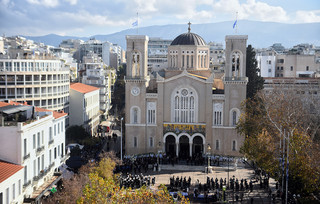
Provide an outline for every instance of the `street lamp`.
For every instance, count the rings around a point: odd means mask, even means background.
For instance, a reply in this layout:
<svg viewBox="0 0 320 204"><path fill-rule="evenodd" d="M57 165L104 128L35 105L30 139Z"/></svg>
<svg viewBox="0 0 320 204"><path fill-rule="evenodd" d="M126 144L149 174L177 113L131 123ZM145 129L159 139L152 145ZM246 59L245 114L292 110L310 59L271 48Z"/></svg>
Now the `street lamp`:
<svg viewBox="0 0 320 204"><path fill-rule="evenodd" d="M207 174L209 173L210 161L210 154L211 148L209 143L207 148L208 156L208 161Z"/></svg>
<svg viewBox="0 0 320 204"><path fill-rule="evenodd" d="M120 153L121 157L121 162L123 159L123 154L122 156L123 152L122 149L123 149L122 144L123 142L122 141L123 135L122 130L122 126L123 116L121 119L121 143L120 147L121 151Z"/></svg>
<svg viewBox="0 0 320 204"><path fill-rule="evenodd" d="M160 165L159 167L160 163L159 160L160 160L159 156L160 158L160 154L161 150L160 151L161 145L161 141L159 141L158 146L158 150L157 159L157 163L158 171L160 171Z"/></svg>

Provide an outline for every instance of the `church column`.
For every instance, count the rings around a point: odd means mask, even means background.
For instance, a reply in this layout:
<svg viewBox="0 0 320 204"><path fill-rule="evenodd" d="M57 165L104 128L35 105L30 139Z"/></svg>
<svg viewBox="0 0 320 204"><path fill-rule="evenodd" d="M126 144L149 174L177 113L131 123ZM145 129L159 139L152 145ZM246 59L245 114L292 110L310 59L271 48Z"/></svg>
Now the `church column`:
<svg viewBox="0 0 320 204"><path fill-rule="evenodd" d="M193 143L191 142L189 142L189 156L192 157L192 147Z"/></svg>
<svg viewBox="0 0 320 204"><path fill-rule="evenodd" d="M179 152L179 142L177 142L176 145L176 155L178 158Z"/></svg>

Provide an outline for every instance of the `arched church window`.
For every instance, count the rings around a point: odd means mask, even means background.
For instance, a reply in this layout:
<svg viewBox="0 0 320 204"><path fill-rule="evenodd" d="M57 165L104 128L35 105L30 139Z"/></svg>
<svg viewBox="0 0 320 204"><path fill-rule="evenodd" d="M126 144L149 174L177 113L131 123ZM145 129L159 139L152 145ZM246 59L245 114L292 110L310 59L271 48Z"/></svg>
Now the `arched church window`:
<svg viewBox="0 0 320 204"><path fill-rule="evenodd" d="M232 126L236 126L237 120L237 113L238 112L234 111L232 113Z"/></svg>
<svg viewBox="0 0 320 204"><path fill-rule="evenodd" d="M133 110L133 122L134 124L138 123L138 110L139 109L135 108Z"/></svg>
<svg viewBox="0 0 320 204"><path fill-rule="evenodd" d="M139 76L140 72L140 54L137 52L133 52L132 57L132 76L134 77Z"/></svg>
<svg viewBox="0 0 320 204"><path fill-rule="evenodd" d="M191 123L195 122L195 107L197 103L195 99L194 92L189 90L190 89L183 88L175 93L173 97L174 97L174 100L172 104L174 107L173 111L175 112L172 114L174 122L189 123Z"/></svg>
<svg viewBox="0 0 320 204"><path fill-rule="evenodd" d="M239 77L240 75L240 71L239 73L240 67L240 62L241 64L240 56L241 58L240 52L233 52L232 57L232 77Z"/></svg>

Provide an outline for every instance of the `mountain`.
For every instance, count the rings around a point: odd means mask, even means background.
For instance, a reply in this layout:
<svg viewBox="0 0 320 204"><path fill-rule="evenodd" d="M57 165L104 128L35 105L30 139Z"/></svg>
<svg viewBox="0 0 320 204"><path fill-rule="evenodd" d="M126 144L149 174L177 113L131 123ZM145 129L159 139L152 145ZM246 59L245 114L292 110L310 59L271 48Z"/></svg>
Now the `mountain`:
<svg viewBox="0 0 320 204"><path fill-rule="evenodd" d="M248 35L248 44L252 44L256 48L265 48L270 46L275 43L280 43L288 48L301 43L306 43L320 45L320 23L289 24L269 22L263 22L243 20L239 20L237 23L237 29L233 29L233 21L229 21L216 23L198 24L191 24L191 31L203 37L206 42L215 42L224 43L225 36L237 34L242 35ZM165 39L172 39L181 34L187 32L187 24L171 24L170 25L152 26L128 29L108 35L98 35L90 36L102 41L108 41L119 45L123 48L126 48L125 35L136 35L138 30L139 35L147 35L150 37L159 37ZM77 39L88 40L88 37L61 36L57 35L51 34L50 35L34 37L28 36L23 36L32 40L50 45L58 46L61 41L65 39Z"/></svg>

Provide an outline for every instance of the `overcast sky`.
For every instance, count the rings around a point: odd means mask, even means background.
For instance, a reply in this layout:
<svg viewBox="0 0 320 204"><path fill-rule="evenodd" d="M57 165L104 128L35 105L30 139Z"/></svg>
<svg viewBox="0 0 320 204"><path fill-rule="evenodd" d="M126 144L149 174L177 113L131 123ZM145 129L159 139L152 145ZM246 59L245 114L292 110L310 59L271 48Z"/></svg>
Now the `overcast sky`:
<svg viewBox="0 0 320 204"><path fill-rule="evenodd" d="M139 27L143 27L152 25L183 24L190 21L195 24L202 23L208 23L235 20L236 16L236 12L238 12L238 20L245 19L249 20L291 23L303 23L320 22L320 0L0 0L0 34L8 36L15 35L29 35L33 36L51 34L68 35L86 37L98 34L108 34L130 28L137 18L137 11L139 14Z"/></svg>

